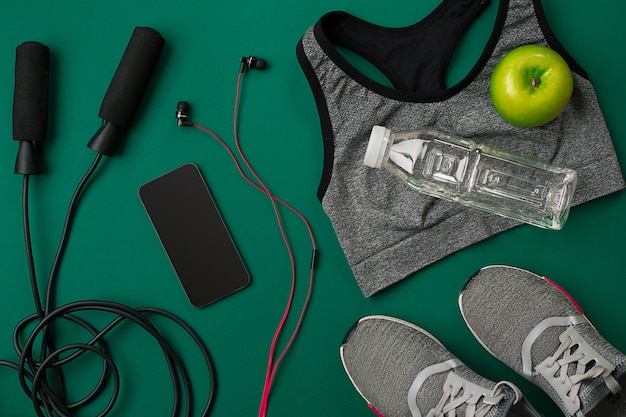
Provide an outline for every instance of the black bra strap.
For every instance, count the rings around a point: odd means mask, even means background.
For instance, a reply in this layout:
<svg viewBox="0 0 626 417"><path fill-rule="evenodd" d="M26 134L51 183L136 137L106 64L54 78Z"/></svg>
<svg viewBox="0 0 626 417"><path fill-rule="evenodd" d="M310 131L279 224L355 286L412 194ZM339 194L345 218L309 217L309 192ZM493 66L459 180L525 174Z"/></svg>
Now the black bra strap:
<svg viewBox="0 0 626 417"><path fill-rule="evenodd" d="M320 20L329 41L336 45L350 50L366 59L385 75L396 89L425 92L439 91L445 88L446 71L453 52L461 36L467 28L488 4L490 0L446 0L425 18L416 24L402 28L388 28L369 23L344 12L334 12L326 15Z"/></svg>

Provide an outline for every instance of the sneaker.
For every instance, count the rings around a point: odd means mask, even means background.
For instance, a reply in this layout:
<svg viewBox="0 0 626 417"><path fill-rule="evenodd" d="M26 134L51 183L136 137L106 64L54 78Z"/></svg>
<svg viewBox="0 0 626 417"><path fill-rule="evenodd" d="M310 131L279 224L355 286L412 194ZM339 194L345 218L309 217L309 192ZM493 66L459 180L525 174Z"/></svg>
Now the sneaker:
<svg viewBox="0 0 626 417"><path fill-rule="evenodd" d="M472 417L540 417L523 398L519 389L509 382L495 383L476 374L451 353L434 337L419 327L399 319L383 316L368 316L361 319L350 329L340 348L340 354L345 370L354 386L376 415L388 417L441 417L445 416Z"/></svg>
<svg viewBox="0 0 626 417"><path fill-rule="evenodd" d="M609 344L595 329L576 302L564 290L551 280L522 269L506 266L488 266L477 272L466 284L459 297L459 304L462 315L472 333L491 354L544 390L561 409L566 416L587 417L613 417L626 416L626 402L617 394L626 380L626 356Z"/></svg>

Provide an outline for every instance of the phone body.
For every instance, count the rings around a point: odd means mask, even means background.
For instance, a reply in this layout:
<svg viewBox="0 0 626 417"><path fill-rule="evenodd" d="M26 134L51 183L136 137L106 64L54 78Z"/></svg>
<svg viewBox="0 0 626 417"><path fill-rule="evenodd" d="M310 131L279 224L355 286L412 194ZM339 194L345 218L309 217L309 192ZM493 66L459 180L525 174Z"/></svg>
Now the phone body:
<svg viewBox="0 0 626 417"><path fill-rule="evenodd" d="M141 186L139 192L139 196L157 234L191 304L199 308L212 303L246 287L250 281L249 273L236 247L217 206L197 166L190 163L175 169Z"/></svg>

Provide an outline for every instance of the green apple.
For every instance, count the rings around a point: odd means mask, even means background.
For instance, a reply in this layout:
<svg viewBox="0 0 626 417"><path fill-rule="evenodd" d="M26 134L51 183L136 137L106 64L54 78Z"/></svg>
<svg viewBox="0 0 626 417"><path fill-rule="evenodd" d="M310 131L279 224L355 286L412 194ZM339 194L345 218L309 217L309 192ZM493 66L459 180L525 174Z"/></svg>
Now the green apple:
<svg viewBox="0 0 626 417"><path fill-rule="evenodd" d="M495 108L505 120L515 125L525 127L533 127L545 124L557 117L568 103L572 93L573 85L572 73L564 59L555 50L539 45L526 45L517 48L506 54L493 70L490 82L490 96Z"/></svg>

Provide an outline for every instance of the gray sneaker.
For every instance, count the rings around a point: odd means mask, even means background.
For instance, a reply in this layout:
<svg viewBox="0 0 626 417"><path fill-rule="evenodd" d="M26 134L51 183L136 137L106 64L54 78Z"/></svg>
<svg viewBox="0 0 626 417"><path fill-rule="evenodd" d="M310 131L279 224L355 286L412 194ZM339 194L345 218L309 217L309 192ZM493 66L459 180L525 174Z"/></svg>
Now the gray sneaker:
<svg viewBox="0 0 626 417"><path fill-rule="evenodd" d="M626 356L609 344L595 329L576 302L560 287L551 280L522 269L506 266L488 266L477 272L466 284L459 297L459 304L462 315L472 333L491 354L544 390L561 409L566 416L586 417L615 417L626 416L626 402L617 394L626 380Z"/></svg>
<svg viewBox="0 0 626 417"><path fill-rule="evenodd" d="M509 382L495 383L478 375L466 366L431 335L419 327L399 319L383 316L368 316L359 320L348 332L340 349L340 355L345 369L353 385L376 415L388 417L440 417L444 416L473 417L539 417L538 413L523 399L519 389Z"/></svg>

